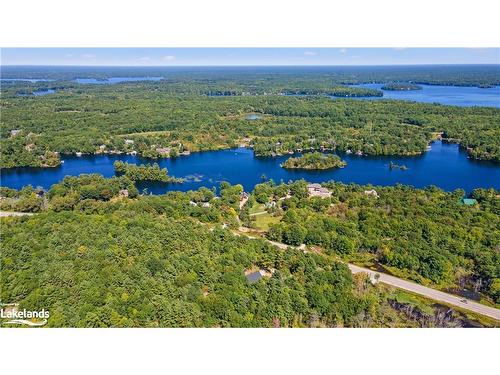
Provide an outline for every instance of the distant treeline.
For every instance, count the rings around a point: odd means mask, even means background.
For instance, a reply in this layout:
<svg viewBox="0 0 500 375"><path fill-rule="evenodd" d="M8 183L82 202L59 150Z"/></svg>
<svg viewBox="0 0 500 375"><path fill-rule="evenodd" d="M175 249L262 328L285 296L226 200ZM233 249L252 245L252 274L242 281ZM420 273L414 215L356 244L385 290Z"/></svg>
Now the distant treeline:
<svg viewBox="0 0 500 375"><path fill-rule="evenodd" d="M145 86L108 85L104 87L86 87L68 94L63 92L35 98L2 98L2 121L0 147L0 168L27 166L54 166L60 164L60 154L116 152L137 153L146 157L162 157L158 150L170 150L170 155L186 151L214 150L235 147L242 143L252 146L257 156L277 155L302 150L330 150L360 152L370 155L415 155L425 152L430 142L442 132L442 137L459 143L473 158L500 161L500 110L495 108L457 107L400 101L362 101L336 100L315 96L243 96L212 98L205 96L179 96L158 92L153 93ZM245 120L247 112L267 115L257 121Z"/></svg>
<svg viewBox="0 0 500 375"><path fill-rule="evenodd" d="M273 87L288 82L324 82L338 84L354 84L374 82L380 83L397 82L412 82L419 84L452 85L467 86L500 85L500 71L498 65L416 65L412 66L335 66L325 67L309 66L281 67L96 67L6 66L2 67L2 78L27 78L50 79L58 81L71 81L77 78L87 78L104 79L112 77L164 77L163 83L174 84L184 84L188 82L212 85L231 82L233 86L238 84L249 87Z"/></svg>

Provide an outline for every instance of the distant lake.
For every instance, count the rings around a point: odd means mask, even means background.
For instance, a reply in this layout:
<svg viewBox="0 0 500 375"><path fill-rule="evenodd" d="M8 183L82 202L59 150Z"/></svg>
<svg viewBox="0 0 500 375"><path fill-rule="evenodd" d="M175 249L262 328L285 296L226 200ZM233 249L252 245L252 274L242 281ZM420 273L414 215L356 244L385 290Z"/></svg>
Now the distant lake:
<svg viewBox="0 0 500 375"><path fill-rule="evenodd" d="M50 82L55 80L49 79L29 79L25 78L17 79L19 78L11 79L1 78L0 81L11 82L19 82L17 81L25 82L29 82L33 83L40 82Z"/></svg>
<svg viewBox="0 0 500 375"><path fill-rule="evenodd" d="M257 120L262 118L262 115L256 114L249 114L244 118L247 120Z"/></svg>
<svg viewBox="0 0 500 375"><path fill-rule="evenodd" d="M412 101L427 103L438 103L447 105L462 106L483 106L500 108L500 86L496 86L491 88L466 87L458 86L443 86L419 84L423 90L395 91L383 90L383 97L374 97L354 98L356 99L369 100L392 99ZM363 84L359 85L352 85L355 87L367 88L380 90L383 84Z"/></svg>
<svg viewBox="0 0 500 375"><path fill-rule="evenodd" d="M33 91L33 95L36 96L41 96L54 93L57 92L53 89L44 89L46 90L41 90Z"/></svg>
<svg viewBox="0 0 500 375"><path fill-rule="evenodd" d="M255 158L252 149L240 148L229 150L201 152L173 159L162 159L156 160L161 167L166 167L171 175L189 179L184 184L147 183L138 185L140 189L147 188L149 192L157 194L172 190L194 190L204 186L210 188L219 186L220 182L227 181L233 184L241 183L247 192L252 190L256 183L260 183L262 174L276 182L303 179L312 182L323 182L331 180L347 183L382 185L394 185L398 183L420 187L435 185L448 191L460 188L469 191L479 187L500 189L500 168L496 163L468 159L466 153L460 150L457 144L444 144L438 141L432 144L430 150L423 155L410 157L375 157L348 155L340 155L347 163L346 168L324 171L306 171L288 170L281 168L280 164L290 156ZM0 171L2 186L18 188L29 184L46 188L60 181L67 175L78 175L84 173L98 173L110 178L114 173L113 162L119 160L137 164L147 164L155 161L130 155L103 155L87 156L78 157L63 157L64 164L56 168L17 168ZM407 166L409 170L389 169L389 162Z"/></svg>
<svg viewBox="0 0 500 375"><path fill-rule="evenodd" d="M111 77L106 79L84 78L76 78L74 81L80 84L114 84L123 82L127 82L150 81L159 81L163 79L163 77Z"/></svg>
<svg viewBox="0 0 500 375"><path fill-rule="evenodd" d="M41 96L54 93L57 92L53 89L41 89L39 90L33 91L32 94L18 94L18 96L28 97L33 96Z"/></svg>

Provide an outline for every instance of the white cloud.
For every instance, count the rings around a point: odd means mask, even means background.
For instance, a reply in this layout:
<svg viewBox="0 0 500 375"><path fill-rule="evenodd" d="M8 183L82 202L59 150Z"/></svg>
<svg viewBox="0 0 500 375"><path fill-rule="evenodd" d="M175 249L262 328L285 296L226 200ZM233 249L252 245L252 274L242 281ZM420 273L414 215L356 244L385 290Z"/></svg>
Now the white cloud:
<svg viewBox="0 0 500 375"><path fill-rule="evenodd" d="M81 57L85 59L94 59L96 56L92 54L86 53L84 54L82 54Z"/></svg>
<svg viewBox="0 0 500 375"><path fill-rule="evenodd" d="M69 53L65 55L66 58L70 58L74 57L74 54L73 53Z"/></svg>
<svg viewBox="0 0 500 375"><path fill-rule="evenodd" d="M401 51L406 49L406 47L396 47L392 49L395 51Z"/></svg>
<svg viewBox="0 0 500 375"><path fill-rule="evenodd" d="M164 55L162 59L166 61L171 61L176 59L176 57L172 55L166 55L165 57Z"/></svg>
<svg viewBox="0 0 500 375"><path fill-rule="evenodd" d="M342 48L338 51L341 53L346 53L347 51L347 49L346 48Z"/></svg>
<svg viewBox="0 0 500 375"><path fill-rule="evenodd" d="M312 51L307 51L303 53L305 54L303 55L310 56L315 56L319 53Z"/></svg>
<svg viewBox="0 0 500 375"><path fill-rule="evenodd" d="M147 56L145 56L138 59L141 61L145 61L143 62L151 61L151 58Z"/></svg>

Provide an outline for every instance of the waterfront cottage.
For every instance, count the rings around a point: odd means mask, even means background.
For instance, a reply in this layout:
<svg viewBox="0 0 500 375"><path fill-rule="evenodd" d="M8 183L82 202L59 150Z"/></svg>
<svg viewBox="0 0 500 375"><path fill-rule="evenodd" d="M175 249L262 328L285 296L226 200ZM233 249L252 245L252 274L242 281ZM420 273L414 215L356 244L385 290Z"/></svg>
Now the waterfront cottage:
<svg viewBox="0 0 500 375"><path fill-rule="evenodd" d="M157 149L156 147L156 152L163 156L168 155L170 154L171 148L169 147L158 147Z"/></svg>

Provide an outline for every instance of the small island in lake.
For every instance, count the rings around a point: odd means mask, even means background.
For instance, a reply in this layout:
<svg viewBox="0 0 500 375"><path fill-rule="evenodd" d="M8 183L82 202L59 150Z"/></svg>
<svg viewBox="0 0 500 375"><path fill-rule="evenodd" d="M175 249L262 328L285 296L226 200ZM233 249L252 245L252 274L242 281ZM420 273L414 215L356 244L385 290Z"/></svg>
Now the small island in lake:
<svg viewBox="0 0 500 375"><path fill-rule="evenodd" d="M408 170L408 168L407 166L403 164L404 165L400 165L393 163L392 160L389 164L389 168L390 170L397 169L404 170Z"/></svg>
<svg viewBox="0 0 500 375"><path fill-rule="evenodd" d="M328 169L339 168L343 167L348 164L336 155L326 155L319 152L314 152L312 153L307 153L300 157L287 159L281 166L286 169L295 169L318 170L323 170Z"/></svg>
<svg viewBox="0 0 500 375"><path fill-rule="evenodd" d="M146 181L152 181L174 183L181 183L185 181L180 178L176 178L168 175L168 170L165 168L161 169L157 163L150 165L139 165L131 164L124 162L120 161L116 161L114 164L115 173L118 175L124 175L134 182L139 181L143 182Z"/></svg>
<svg viewBox="0 0 500 375"><path fill-rule="evenodd" d="M422 86L417 85L409 83L389 83L381 87L382 90L391 91L405 91L422 90Z"/></svg>

